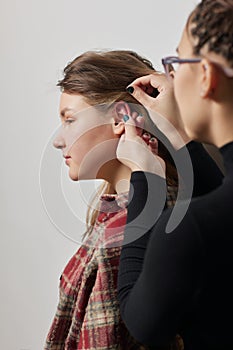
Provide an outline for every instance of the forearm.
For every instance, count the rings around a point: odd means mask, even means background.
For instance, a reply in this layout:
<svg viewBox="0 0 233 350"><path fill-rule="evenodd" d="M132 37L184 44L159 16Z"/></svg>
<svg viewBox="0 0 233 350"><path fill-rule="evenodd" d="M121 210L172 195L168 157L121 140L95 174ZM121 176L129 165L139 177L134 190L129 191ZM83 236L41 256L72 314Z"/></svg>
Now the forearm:
<svg viewBox="0 0 233 350"><path fill-rule="evenodd" d="M131 179L131 187L129 199L127 223L124 236L124 246L129 243L135 241L130 245L134 244L135 250L133 257L139 257L138 264L140 260L140 267L137 271L138 276L142 267L144 253L150 234L150 229L154 226L164 207L166 189L165 188L165 181L161 178L153 174L140 172L133 172ZM222 183L223 176L219 168L202 145L193 141L187 145L187 150L180 150L177 156L180 158L184 155L184 151L190 155L193 169L194 185L192 197L203 195L218 187ZM126 258L129 264L129 255L127 249L123 249L121 258L125 260ZM146 235L141 242L136 240L145 234ZM126 264L121 264L121 272L124 273L123 268Z"/></svg>
<svg viewBox="0 0 233 350"><path fill-rule="evenodd" d="M166 181L154 174L139 172L134 172L131 177L131 182L128 211L127 222L125 229L123 246L121 253L118 280L118 286L119 298L121 305L121 310L125 310L129 293L137 282L141 272L145 254L150 235L151 230L163 210L166 197Z"/></svg>
<svg viewBox="0 0 233 350"><path fill-rule="evenodd" d="M120 262L120 270L118 280L118 292L122 317L132 335L138 340L143 343L154 346L165 346L172 340L179 329L185 309L198 285L200 276L201 267L203 260L200 247L199 236L196 232L196 227L193 221L187 216L171 234L166 234L166 226L170 216L171 210L166 210L162 215L157 224L145 235L132 244L132 243L122 248L122 256Z"/></svg>
<svg viewBox="0 0 233 350"><path fill-rule="evenodd" d="M140 171L132 172L130 186L129 199L127 219L127 232L124 233L124 245L131 242L136 240L150 230L154 225L158 219L164 209L166 205L166 180L155 174Z"/></svg>

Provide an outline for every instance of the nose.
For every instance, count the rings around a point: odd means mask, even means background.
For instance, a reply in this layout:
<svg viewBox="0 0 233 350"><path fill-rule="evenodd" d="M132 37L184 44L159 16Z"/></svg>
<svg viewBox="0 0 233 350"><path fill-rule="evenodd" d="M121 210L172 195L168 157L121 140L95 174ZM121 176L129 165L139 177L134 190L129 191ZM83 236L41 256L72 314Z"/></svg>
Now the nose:
<svg viewBox="0 0 233 350"><path fill-rule="evenodd" d="M64 140L62 136L58 134L55 138L53 142L53 146L58 149L63 149L65 147L65 143Z"/></svg>

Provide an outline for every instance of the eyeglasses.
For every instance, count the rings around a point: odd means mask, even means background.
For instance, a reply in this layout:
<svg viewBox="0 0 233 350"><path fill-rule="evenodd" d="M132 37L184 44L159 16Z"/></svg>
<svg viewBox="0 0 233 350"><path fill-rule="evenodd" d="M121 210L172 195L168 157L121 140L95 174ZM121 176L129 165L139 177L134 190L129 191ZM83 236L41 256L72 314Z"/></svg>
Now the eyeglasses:
<svg viewBox="0 0 233 350"><path fill-rule="evenodd" d="M172 71L177 71L179 64L188 63L199 63L201 62L201 58L186 59L182 59L177 56L171 56L163 58L162 59L162 63L164 67L165 71L165 72L169 77L169 73Z"/></svg>
<svg viewBox="0 0 233 350"><path fill-rule="evenodd" d="M162 58L162 63L164 67L165 71L165 73L169 76L171 71L177 71L179 65L185 63L200 63L202 60L202 58L194 58L182 59L177 56L167 56L169 57ZM233 76L233 69L228 67L225 67L220 64L217 62L213 62L213 61L208 59L210 62L220 68L225 75L230 78L232 78Z"/></svg>

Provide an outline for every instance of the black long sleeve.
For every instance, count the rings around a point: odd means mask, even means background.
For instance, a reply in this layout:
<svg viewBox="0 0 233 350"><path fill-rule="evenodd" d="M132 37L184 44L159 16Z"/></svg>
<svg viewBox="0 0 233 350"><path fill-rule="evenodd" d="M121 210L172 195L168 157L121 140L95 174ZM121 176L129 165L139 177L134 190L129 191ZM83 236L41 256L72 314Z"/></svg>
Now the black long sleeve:
<svg viewBox="0 0 233 350"><path fill-rule="evenodd" d="M151 173L138 171L133 173L131 179L131 185L129 199L127 223L131 223L128 227L128 233L130 229L131 233L125 239L125 244L142 236L142 232L145 233L155 224L165 206L165 191L166 183L164 179ZM176 158L178 164L182 164L182 159L187 156L187 150L190 157L191 172L192 170L193 180L191 183L194 187L183 192L181 196L186 198L186 193L191 194L193 198L210 192L222 184L223 179L223 175L219 168L205 149L202 144L194 141L191 141L183 148L176 152L175 158ZM190 183L190 175L183 166L181 169L181 178L188 181L184 181L182 185L187 187ZM137 219L137 223L134 226L135 218Z"/></svg>
<svg viewBox="0 0 233 350"><path fill-rule="evenodd" d="M233 228L233 208L228 194L233 192L232 172L228 170L233 168L233 157L228 156L233 152L233 143L221 150L223 154L228 175L222 184L223 175L217 167L214 161L208 160L209 154L200 156L201 149L191 158L194 169L194 187L193 196L203 195L198 198L193 198L188 210L182 221L175 227L171 233L167 234L166 229L172 210L168 209L162 214L157 222L153 223L153 219L146 216L144 225L137 226L137 214L141 214L140 223L144 221L142 212L147 213L148 207L151 217L154 208L154 219L160 215L152 201L147 201L145 194L151 189L156 203L156 190L161 180L158 176L139 172L133 173L131 179L131 187L134 191L128 210L128 217L125 232L125 243L122 249L118 282L119 299L123 319L133 336L140 341L153 346L166 345L178 331L182 334L185 340L185 349L208 349L213 346L232 345L229 334L230 314L233 310L232 300L223 297L229 296L229 285L225 291L221 291L221 283L226 283L226 275L233 277L231 269L233 262L229 250L232 246ZM222 241L219 236L223 229L223 225L220 219L224 219L224 233L229 233ZM139 238L134 242L127 244L133 236L135 229ZM179 204L179 211L184 211L186 204L186 200ZM221 308L218 303L214 308L214 297L218 300L220 294ZM215 253L221 260L213 259ZM230 311L226 312L226 302ZM224 314L226 320L221 320ZM197 145L191 144L196 149Z"/></svg>
<svg viewBox="0 0 233 350"><path fill-rule="evenodd" d="M222 184L223 177L223 173L201 143L196 142L191 140L186 146L189 152L192 164L193 178L194 181L193 186L193 192L192 197L201 196L210 192L215 189ZM182 160L183 152L183 148L177 152Z"/></svg>

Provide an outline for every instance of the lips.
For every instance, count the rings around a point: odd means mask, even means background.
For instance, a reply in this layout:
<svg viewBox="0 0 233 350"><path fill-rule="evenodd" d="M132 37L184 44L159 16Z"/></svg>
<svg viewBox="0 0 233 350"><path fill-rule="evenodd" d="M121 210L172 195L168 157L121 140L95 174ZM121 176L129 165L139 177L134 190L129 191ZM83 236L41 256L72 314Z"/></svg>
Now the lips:
<svg viewBox="0 0 233 350"><path fill-rule="evenodd" d="M65 158L65 163L68 164L70 159L72 158L69 156L64 156L66 155L62 156Z"/></svg>

